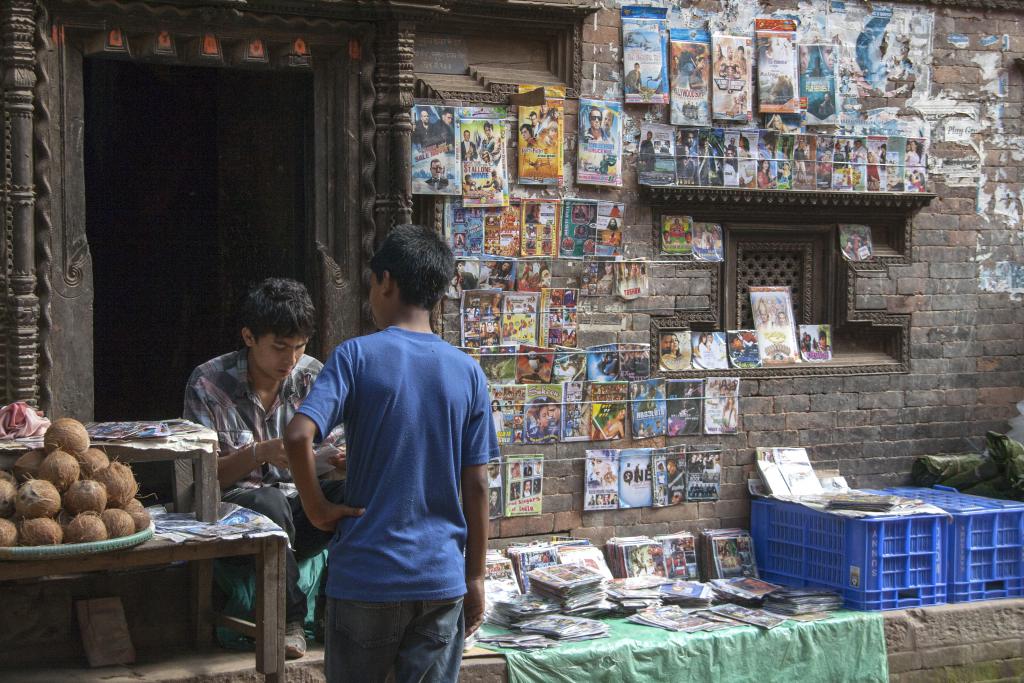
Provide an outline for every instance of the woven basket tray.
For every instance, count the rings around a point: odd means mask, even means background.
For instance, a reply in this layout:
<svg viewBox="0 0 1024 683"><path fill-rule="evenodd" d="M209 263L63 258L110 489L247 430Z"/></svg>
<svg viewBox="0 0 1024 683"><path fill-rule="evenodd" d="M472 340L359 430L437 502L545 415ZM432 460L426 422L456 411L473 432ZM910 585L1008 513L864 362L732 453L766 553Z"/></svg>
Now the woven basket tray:
<svg viewBox="0 0 1024 683"><path fill-rule="evenodd" d="M124 549L140 544L152 538L154 534L153 525L139 532L126 536L108 540L94 542L45 546L20 547L0 548L0 560L37 560L63 558L79 556Z"/></svg>

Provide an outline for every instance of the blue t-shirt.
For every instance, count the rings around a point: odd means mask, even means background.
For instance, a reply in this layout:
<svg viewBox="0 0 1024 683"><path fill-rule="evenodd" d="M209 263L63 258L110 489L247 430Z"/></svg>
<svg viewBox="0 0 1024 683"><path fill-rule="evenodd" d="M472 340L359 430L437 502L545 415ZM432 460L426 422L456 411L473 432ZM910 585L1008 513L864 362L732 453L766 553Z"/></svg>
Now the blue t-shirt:
<svg viewBox="0 0 1024 683"><path fill-rule="evenodd" d="M378 333L345 341L334 350L299 411L314 421L321 435L329 433L340 421L345 423L347 449L346 503L366 509L362 517L341 519L329 547L327 594L332 598L376 602L449 599L466 594L463 555L468 531L459 499L462 467L485 464L498 453L485 376L476 362L435 335L392 327Z"/></svg>

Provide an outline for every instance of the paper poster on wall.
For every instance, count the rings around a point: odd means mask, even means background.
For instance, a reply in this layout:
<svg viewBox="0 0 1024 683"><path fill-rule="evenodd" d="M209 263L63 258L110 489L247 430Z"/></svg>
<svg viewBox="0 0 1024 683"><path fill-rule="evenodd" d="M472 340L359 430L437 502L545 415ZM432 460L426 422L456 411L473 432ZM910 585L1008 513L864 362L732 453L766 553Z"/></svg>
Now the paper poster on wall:
<svg viewBox="0 0 1024 683"><path fill-rule="evenodd" d="M484 213L483 209L464 207L461 198L448 198L445 204L445 230L447 241L456 258L478 256L483 253L483 225Z"/></svg>
<svg viewBox="0 0 1024 683"><path fill-rule="evenodd" d="M833 125L837 122L836 79L836 69L835 46L826 44L799 45L800 91L801 105L805 113L805 126L822 126Z"/></svg>
<svg viewBox="0 0 1024 683"><path fill-rule="evenodd" d="M594 252L597 257L622 257L624 219L625 207L624 203L601 201L598 204L596 227L596 239Z"/></svg>
<svg viewBox="0 0 1024 683"><path fill-rule="evenodd" d="M642 123L639 151L638 175L640 184L652 186L667 186L674 185L676 180L675 131L671 125L646 123Z"/></svg>
<svg viewBox="0 0 1024 683"><path fill-rule="evenodd" d="M723 234L721 224L706 222L694 222L693 227L693 254L696 261L719 262L723 261Z"/></svg>
<svg viewBox="0 0 1024 683"><path fill-rule="evenodd" d="M559 216L561 206L559 200L523 199L521 203L522 210L521 229L521 254L526 257L537 256L557 257Z"/></svg>
<svg viewBox="0 0 1024 683"><path fill-rule="evenodd" d="M545 103L538 105L519 106L518 133L518 183L525 185L558 185L562 182L564 145L564 88L559 86L545 86ZM520 84L519 93L534 91L537 86Z"/></svg>
<svg viewBox="0 0 1024 683"><path fill-rule="evenodd" d="M721 34L714 34L713 39L712 102L713 118L717 120L740 121L745 122L753 120L752 99L752 41L750 37Z"/></svg>
<svg viewBox="0 0 1024 683"><path fill-rule="evenodd" d="M598 202L594 200L576 199L565 199L562 203L559 254L559 258L581 258L594 253L596 238L596 230Z"/></svg>
<svg viewBox="0 0 1024 683"><path fill-rule="evenodd" d="M672 330L659 333L659 370L663 372L673 372L691 369L691 359L692 355L691 342L691 332L687 330Z"/></svg>
<svg viewBox="0 0 1024 683"><path fill-rule="evenodd" d="M523 424L523 409L525 405L526 386L510 384L499 386L490 386L492 415L499 444L520 444L524 443ZM516 357L512 355L513 363Z"/></svg>
<svg viewBox="0 0 1024 683"><path fill-rule="evenodd" d="M485 209L483 213L484 237L483 250L485 255L507 258L517 258L520 254L521 235L520 218L520 208L517 203L504 207Z"/></svg>
<svg viewBox="0 0 1024 683"><path fill-rule="evenodd" d="M527 444L550 443L557 443L560 439L562 426L561 411L563 400L562 385L554 384L545 384L541 385L528 385L526 391L526 405L524 409L524 424L525 440Z"/></svg>
<svg viewBox="0 0 1024 683"><path fill-rule="evenodd" d="M807 362L826 362L832 360L832 349L831 326L823 323L823 325L799 325L799 340L801 357Z"/></svg>
<svg viewBox="0 0 1024 683"><path fill-rule="evenodd" d="M623 6L621 12L625 103L665 104L669 103L669 80L667 70L667 9L647 6Z"/></svg>
<svg viewBox="0 0 1024 683"><path fill-rule="evenodd" d="M646 448L620 450L619 456L619 500L621 508L648 507L652 506L653 500L653 487L651 467L652 449Z"/></svg>
<svg viewBox="0 0 1024 683"><path fill-rule="evenodd" d="M734 433L738 432L739 400L739 378L733 377L709 377L706 381L706 386L704 404L704 433L709 435Z"/></svg>
<svg viewBox="0 0 1024 683"><path fill-rule="evenodd" d="M562 384L564 405L562 420L562 442L590 441L590 406L585 400L585 391L586 383L582 381L567 381ZM559 366L559 361L556 357L556 374ZM583 360L584 373L585 378L585 360ZM577 354L577 358L586 358ZM560 378L555 377L555 382Z"/></svg>
<svg viewBox="0 0 1024 683"><path fill-rule="evenodd" d="M579 132L577 182L583 184L610 186L618 187L622 185L621 165L622 159L622 104L614 101L592 100L581 98L579 102Z"/></svg>
<svg viewBox="0 0 1024 683"><path fill-rule="evenodd" d="M758 55L758 100L760 113L795 113L800 111L798 88L796 40L796 20L759 18L754 21Z"/></svg>
<svg viewBox="0 0 1024 683"><path fill-rule="evenodd" d="M680 255L687 255L692 253L693 232L693 224L692 217L687 215L662 215L661 220L661 252L665 254Z"/></svg>
<svg viewBox="0 0 1024 683"><path fill-rule="evenodd" d="M467 207L504 207L509 203L506 149L508 131L504 117L505 108L474 108L459 108L459 130L463 177L462 181L463 205Z"/></svg>
<svg viewBox="0 0 1024 683"><path fill-rule="evenodd" d="M671 101L670 122L674 125L706 126L711 124L711 112L709 95L711 68L711 48L710 37L707 31L702 29L671 29L670 34L670 97Z"/></svg>
<svg viewBox="0 0 1024 683"><path fill-rule="evenodd" d="M414 105L412 109L413 129L411 138L412 194L461 195L461 166L456 138L455 111L454 107L427 105Z"/></svg>
<svg viewBox="0 0 1024 683"><path fill-rule="evenodd" d="M617 509L619 505L619 495L618 491L619 479L619 451L608 449L586 450L586 473L584 503L584 510L596 510Z"/></svg>
<svg viewBox="0 0 1024 683"><path fill-rule="evenodd" d="M542 510L543 454L534 455L505 455L505 516L511 517L516 516L540 514Z"/></svg>
<svg viewBox="0 0 1024 683"><path fill-rule="evenodd" d="M873 254L873 246L870 226L858 224L839 224L839 238L841 253L846 260L854 262L869 260Z"/></svg>

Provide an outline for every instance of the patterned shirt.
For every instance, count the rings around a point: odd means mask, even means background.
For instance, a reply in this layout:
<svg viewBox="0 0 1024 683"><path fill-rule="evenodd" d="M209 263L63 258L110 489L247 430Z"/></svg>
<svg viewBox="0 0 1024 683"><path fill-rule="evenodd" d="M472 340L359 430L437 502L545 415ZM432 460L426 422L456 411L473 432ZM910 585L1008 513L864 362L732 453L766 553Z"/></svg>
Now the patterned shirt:
<svg viewBox="0 0 1024 683"><path fill-rule="evenodd" d="M188 380L185 395L183 417L213 429L218 433L221 456L230 453L250 444L281 438L285 428L305 399L322 367L319 361L307 355L302 356L290 374L283 382L279 393L270 409L265 409L261 401L249 384L247 366L247 347L215 358L197 367ZM235 483L233 487L254 488L284 482L291 482L291 473L268 463L252 471L248 477ZM326 441L339 437L332 433Z"/></svg>

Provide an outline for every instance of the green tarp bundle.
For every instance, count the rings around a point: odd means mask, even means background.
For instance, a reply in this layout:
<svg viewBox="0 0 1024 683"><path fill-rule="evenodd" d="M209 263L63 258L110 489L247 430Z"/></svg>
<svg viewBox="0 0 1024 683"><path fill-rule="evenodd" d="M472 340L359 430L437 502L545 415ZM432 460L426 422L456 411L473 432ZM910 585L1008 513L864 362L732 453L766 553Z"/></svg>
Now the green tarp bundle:
<svg viewBox="0 0 1024 683"><path fill-rule="evenodd" d="M225 593L227 600L223 610L224 615L252 620L256 603L255 572L251 563L236 563L219 560L215 562L214 577L217 586ZM306 594L308 611L305 626L307 637L313 637L316 597L327 562L327 550L298 562L299 575L298 586ZM216 630L217 639L223 647L234 649L253 649L253 640L230 629L218 626Z"/></svg>
<svg viewBox="0 0 1024 683"><path fill-rule="evenodd" d="M912 466L912 478L915 485L929 487L937 484L954 488L964 493L994 498L1024 500L1024 445L1002 434L989 431L986 436L988 449L985 454L939 455L919 457Z"/></svg>
<svg viewBox="0 0 1024 683"><path fill-rule="evenodd" d="M814 622L789 621L769 631L747 626L712 632L679 633L633 624L623 619L607 619L610 629L609 638L562 644L555 648L521 651L486 647L504 652L507 662L509 683L609 683L667 681L677 683L714 681L718 683L793 683L886 683L888 675L883 619L880 613L842 611L825 620ZM484 632L497 633L500 629L485 625Z"/></svg>

